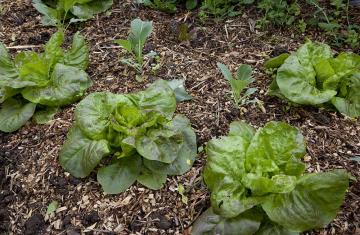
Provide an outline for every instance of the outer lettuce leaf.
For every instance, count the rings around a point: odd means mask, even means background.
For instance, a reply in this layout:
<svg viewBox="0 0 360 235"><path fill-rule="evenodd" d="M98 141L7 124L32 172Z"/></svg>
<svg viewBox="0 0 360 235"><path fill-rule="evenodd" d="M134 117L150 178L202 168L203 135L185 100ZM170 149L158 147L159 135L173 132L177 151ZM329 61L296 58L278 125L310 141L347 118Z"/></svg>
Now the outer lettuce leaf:
<svg viewBox="0 0 360 235"><path fill-rule="evenodd" d="M340 97L333 97L331 100L332 104L342 113L354 118L360 115L360 72L356 72L348 79L353 83L347 88L347 92L345 97L344 98Z"/></svg>
<svg viewBox="0 0 360 235"><path fill-rule="evenodd" d="M35 61L39 61L40 59L38 54L34 52L28 51L23 51L15 56L15 64L19 67L21 68L24 65L28 63L35 62Z"/></svg>
<svg viewBox="0 0 360 235"><path fill-rule="evenodd" d="M70 130L68 134L68 139L61 148L59 160L61 165L65 170L69 172L74 176L79 178L83 178L89 175L94 168L98 165L101 159L105 156L109 155L111 150L107 140L93 140L84 135L79 128L77 124L74 124Z"/></svg>
<svg viewBox="0 0 360 235"><path fill-rule="evenodd" d="M110 8L113 4L113 0L92 0L90 1L78 0L76 4L70 8L71 13L76 16L82 19L90 19L92 18L94 14L99 14L97 13L103 12Z"/></svg>
<svg viewBox="0 0 360 235"><path fill-rule="evenodd" d="M32 117L32 119L38 123L39 124L45 124L51 120L57 112L61 111L62 110L58 107L54 106L46 106L46 108L42 110L36 111Z"/></svg>
<svg viewBox="0 0 360 235"><path fill-rule="evenodd" d="M12 80L20 77L20 75L16 68L14 64L11 60L9 55L5 47L1 42L0 45L0 88L3 88L8 82ZM1 99L0 102L2 102Z"/></svg>
<svg viewBox="0 0 360 235"><path fill-rule="evenodd" d="M147 109L154 109L160 111L164 113L169 120L174 113L176 108L176 104L175 95L173 89L163 80L159 79L148 87L145 91L139 92L135 94L129 94L125 96L131 99L136 107L140 110Z"/></svg>
<svg viewBox="0 0 360 235"><path fill-rule="evenodd" d="M273 68L277 68L281 66L284 62L290 55L288 53L284 53L276 57L272 58L265 62L264 67L268 69Z"/></svg>
<svg viewBox="0 0 360 235"><path fill-rule="evenodd" d="M11 132L15 131L25 124L31 117L34 113L36 106L36 104L32 103L26 103L14 98L10 98L4 101L3 106L0 113L0 130L6 132Z"/></svg>
<svg viewBox="0 0 360 235"><path fill-rule="evenodd" d="M312 65L307 67L303 66L302 61L300 62L298 57L291 55L285 62L278 70L276 79L278 86L285 97L296 103L310 105L315 105L324 103L330 100L338 92L331 90L321 91L315 87L316 82L315 79L315 72ZM312 79L310 79L310 75L313 75ZM311 68L314 71L310 72Z"/></svg>
<svg viewBox="0 0 360 235"><path fill-rule="evenodd" d="M84 38L79 31L74 35L72 46L70 50L65 55L64 61L66 65L75 67L84 70L88 67L89 57L89 52L85 41Z"/></svg>
<svg viewBox="0 0 360 235"><path fill-rule="evenodd" d="M21 67L20 72L21 77L19 81L29 82L33 82L33 86L43 87L44 86L49 83L50 79L49 78L50 70L52 63L52 59L45 59L41 60L25 64Z"/></svg>
<svg viewBox="0 0 360 235"><path fill-rule="evenodd" d="M163 187L166 182L167 175L165 174L160 174L150 170L143 165L141 167L141 172L139 176L137 177L137 181L147 187L153 190L157 190Z"/></svg>
<svg viewBox="0 0 360 235"><path fill-rule="evenodd" d="M210 190L213 190L216 186L220 184L226 176L229 176L240 181L242 177L245 173L245 161L246 157L245 154L249 144L247 140L239 136L233 136L229 137L221 137L221 139L213 139L209 141L206 147L207 157L207 164L204 170L204 178L207 185Z"/></svg>
<svg viewBox="0 0 360 235"><path fill-rule="evenodd" d="M274 167L272 164L273 161L279 169L281 173L285 173L287 163L294 157L299 160L305 153L306 149L305 140L300 130L285 123L279 122L271 122L266 124L264 128L259 128L252 141L246 153L246 168L248 172L255 172L258 176L262 172L276 172L270 169ZM271 160L263 165L260 163L266 160ZM262 169L257 168L261 165Z"/></svg>
<svg viewBox="0 0 360 235"><path fill-rule="evenodd" d="M52 64L54 65L57 63L63 63L64 57L64 55L60 47L62 44L64 40L64 36L62 32L60 30L55 33L52 36L45 46L44 57L47 58L51 57L53 60Z"/></svg>
<svg viewBox="0 0 360 235"><path fill-rule="evenodd" d="M151 170L160 174L181 175L190 170L195 160L197 147L196 144L196 136L194 132L191 128L190 121L185 117L180 115L176 115L171 122L171 124L178 128L181 132L183 137L183 145L180 150L177 158L173 162L169 164L158 161L152 161L145 158L143 160L144 165Z"/></svg>
<svg viewBox="0 0 360 235"><path fill-rule="evenodd" d="M191 235L214 235L218 234L245 235L251 235L255 233L259 228L260 224L263 214L259 211L252 209L244 212L235 217L231 218L226 218L222 217L214 212L212 208L210 208L202 214L197 220L194 225L191 231Z"/></svg>
<svg viewBox="0 0 360 235"><path fill-rule="evenodd" d="M321 228L332 221L336 216L345 194L345 192L348 187L348 177L345 170L334 170L334 171L323 173L314 173L308 174L300 178L297 182L296 188L292 192L283 194L271 194L268 199L261 205L271 220L279 224L292 231L299 232L317 228Z"/></svg>
<svg viewBox="0 0 360 235"><path fill-rule="evenodd" d="M248 141L249 142L251 141L255 134L256 133L253 127L252 127L248 124L244 122L239 121L235 121L231 123L230 124L230 131L228 135L229 136L238 136L242 137Z"/></svg>
<svg viewBox="0 0 360 235"><path fill-rule="evenodd" d="M49 84L45 87L28 87L23 90L22 94L24 97L32 102L50 106L64 106L73 103L81 97L79 93L86 91L88 87L92 86L92 81L84 71L74 67L68 66L61 64L56 64L54 71L51 75L51 79Z"/></svg>
<svg viewBox="0 0 360 235"><path fill-rule="evenodd" d="M120 193L124 191L130 187L136 180L139 175L141 170L142 160L140 155L136 154L129 157L123 158L116 160L114 160L112 164L108 166L102 167L98 170L97 178L99 182L102 186L106 193L111 194L115 194Z"/></svg>
<svg viewBox="0 0 360 235"><path fill-rule="evenodd" d="M301 235L297 232L293 232L284 228L284 227L274 222L269 219L265 219L261 224L259 230L253 235Z"/></svg>
<svg viewBox="0 0 360 235"><path fill-rule="evenodd" d="M114 111L119 103L128 103L130 107L132 104L130 100L126 96L122 95L118 95L108 92L102 92L98 93L93 93L89 95L77 105L75 112L75 116L77 124L83 133L90 138L97 140L106 139L109 132L109 128L112 128L110 121L110 116Z"/></svg>

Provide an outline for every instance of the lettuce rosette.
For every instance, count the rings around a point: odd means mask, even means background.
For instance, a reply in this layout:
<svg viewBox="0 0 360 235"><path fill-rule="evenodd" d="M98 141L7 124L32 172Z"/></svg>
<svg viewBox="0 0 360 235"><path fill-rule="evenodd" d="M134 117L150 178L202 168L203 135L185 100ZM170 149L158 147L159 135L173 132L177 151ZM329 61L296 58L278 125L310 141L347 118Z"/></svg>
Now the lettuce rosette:
<svg viewBox="0 0 360 235"><path fill-rule="evenodd" d="M317 42L313 43L307 39L308 42L300 47L297 52L292 53L291 55L283 54L277 57L271 59L265 63L264 67L269 69L278 67L277 74L270 87L269 94L288 99L292 102L299 104L321 106L326 107L330 109L335 108L339 111L351 117L355 117L360 116L360 85L359 80L360 74L359 70L360 66L360 56L353 53L341 53L334 59L331 49L328 45Z"/></svg>
<svg viewBox="0 0 360 235"><path fill-rule="evenodd" d="M32 117L38 124L44 124L51 120L56 113L60 110L59 107L68 105L80 99L83 94L92 84L91 80L84 70L87 68L89 59L89 52L83 36L79 32L74 35L71 49L68 51L62 51L60 47L64 39L63 33L59 31L53 35L46 45L44 53L39 54L29 51L25 51L20 53L15 56L15 63L11 61L10 56L2 43L0 43L0 101L3 105L0 114L0 130L7 132L15 131L25 124Z"/></svg>
<svg viewBox="0 0 360 235"><path fill-rule="evenodd" d="M172 118L176 108L175 94L171 87L163 80L158 80L143 91L133 94L115 94L108 92L93 93L89 95L76 106L75 117L76 122L69 131L67 140L60 151L60 162L63 168L76 177L83 178L88 176L104 157L112 155L111 164L100 168L97 173L97 177L105 192L112 194L121 193L131 186L136 180L142 184L152 189L160 189L166 181L167 175L181 175L190 169L195 160L196 154L196 137L187 118L181 115L177 115Z"/></svg>
<svg viewBox="0 0 360 235"><path fill-rule="evenodd" d="M305 164L301 163L300 159L306 152L305 138L297 128L281 122L270 122L256 132L251 126L243 122L232 122L230 126L229 136L211 139L206 146L207 158L207 164L204 170L204 180L211 192L211 206L195 223L191 232L192 235L204 235L217 234L228 235L237 234L246 235L281 234L294 235L311 229L320 228L329 223L334 219L341 204L348 186L348 176L346 171L342 169L335 170L323 173L315 173L303 174L305 170Z"/></svg>

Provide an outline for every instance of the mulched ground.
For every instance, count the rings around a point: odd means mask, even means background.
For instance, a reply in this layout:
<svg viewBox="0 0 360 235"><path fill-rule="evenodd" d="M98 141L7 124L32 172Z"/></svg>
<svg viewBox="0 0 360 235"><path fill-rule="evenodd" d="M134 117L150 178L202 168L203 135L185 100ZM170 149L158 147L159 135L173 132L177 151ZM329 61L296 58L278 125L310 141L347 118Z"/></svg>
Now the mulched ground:
<svg viewBox="0 0 360 235"><path fill-rule="evenodd" d="M74 33L79 29L87 40L91 58L87 72L94 82L88 93L107 90L116 93L129 93L144 89L156 79L185 79L187 92L198 99L178 104L176 113L182 113L188 117L197 136L197 144L204 147L211 138L227 134L232 121L243 120L256 128L264 126L268 121L282 121L300 128L307 141L307 153L303 159L308 166L307 172L323 172L340 168L345 169L359 181L359 163L348 159L360 156L360 119L350 119L338 113L328 112L311 107L289 105L286 101L265 95L272 79L263 71L264 55L275 56L285 52L293 52L309 38L313 41L330 42L332 37L323 35L323 30L311 25L303 35L290 27L269 27L267 37L253 29L253 22L261 16L255 4L245 7L241 16L216 22L210 18L199 20L197 11L190 12L180 8L178 14L172 15L128 2L115 1L110 16L104 13L97 15L90 21L72 26L67 30L66 42L70 43ZM59 151L66 138L66 134L74 122L75 104L63 108L53 120L43 126L31 121L14 133L0 132L0 234L80 234L84 228L96 224L88 234L189 234L193 221L210 206L209 193L201 178L202 171L206 163L206 153L201 151L191 170L182 176L169 176L163 189L152 191L137 183L120 195L106 195L97 181L95 172L85 179L76 179L62 169L58 160ZM40 24L40 15L31 5L29 1L7 1L0 1L3 11L0 15L0 41L8 47L16 47L8 50L13 56L24 50L42 52L47 41L56 30L54 27L46 27ZM135 80L136 72L117 61L122 48L108 38L127 39L130 23L135 18L153 22L154 30L146 42L145 52L156 51L161 58L162 67L154 75L151 71L151 64L156 63L153 59L147 63L142 84ZM229 85L216 65L217 61L226 64L234 74L239 65L248 63L253 69L253 77L257 79L251 86L259 89L251 98L256 98L264 102L263 109L256 104L247 105L240 113L224 96L224 89L229 89ZM332 223L321 229L306 232L302 234L360 234L359 212L360 186L358 181L350 180L350 186L336 218ZM186 24L190 30L196 28L196 36L189 42L177 42L177 26L181 24ZM307 21L316 9L304 3L299 3L302 17ZM359 25L359 7L350 7L349 20ZM48 205L57 200L59 205L55 213L45 215ZM184 203L178 191L179 183L185 187L188 204ZM334 53L352 51L359 54L359 48L333 48ZM21 50L15 46L34 45ZM325 2L321 2L323 7L332 7Z"/></svg>

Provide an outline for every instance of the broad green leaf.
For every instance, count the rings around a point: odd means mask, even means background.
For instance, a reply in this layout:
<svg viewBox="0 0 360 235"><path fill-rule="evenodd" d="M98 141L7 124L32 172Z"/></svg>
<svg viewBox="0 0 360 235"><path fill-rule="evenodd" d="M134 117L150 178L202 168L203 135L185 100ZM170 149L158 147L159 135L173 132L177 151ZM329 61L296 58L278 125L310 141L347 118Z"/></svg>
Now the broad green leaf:
<svg viewBox="0 0 360 235"><path fill-rule="evenodd" d="M230 71L226 66L221 63L217 63L217 66L220 67L222 73L225 78L226 78L229 82L231 78L232 80L232 75Z"/></svg>
<svg viewBox="0 0 360 235"><path fill-rule="evenodd" d="M110 128L112 128L110 121L110 114L114 113L114 112L119 102L128 103L131 107L131 102L126 96L122 95L118 95L108 92L101 92L99 93L93 93L89 95L77 105L75 112L75 116L77 124L84 134L92 139L97 140L106 139Z"/></svg>
<svg viewBox="0 0 360 235"><path fill-rule="evenodd" d="M270 85L270 87L268 91L268 94L276 96L282 99L285 99L285 97L282 93L277 83L276 77L275 77Z"/></svg>
<svg viewBox="0 0 360 235"><path fill-rule="evenodd" d="M284 96L292 101L300 104L304 104L313 105L325 103L331 99L338 92L331 90L321 91L307 81L311 73L308 73L300 63L296 56L290 56L285 62L278 70L276 80L277 84L281 91Z"/></svg>
<svg viewBox="0 0 360 235"><path fill-rule="evenodd" d="M238 69L237 74L238 78L236 79L243 81L247 81L251 76L252 72L252 68L250 66L246 64L242 64Z"/></svg>
<svg viewBox="0 0 360 235"><path fill-rule="evenodd" d="M64 7L65 12L68 12L70 10L71 6L72 6L78 1L76 0L65 0Z"/></svg>
<svg viewBox="0 0 360 235"><path fill-rule="evenodd" d="M229 136L238 136L242 137L250 143L251 140L255 134L256 133L253 127L248 124L244 122L239 121L235 121L231 123L230 124L230 131L228 135Z"/></svg>
<svg viewBox="0 0 360 235"><path fill-rule="evenodd" d="M142 163L141 156L136 154L129 157L123 158L117 160L112 164L108 166L102 167L98 170L97 178L99 182L102 186L105 192L109 194L117 194L122 192L129 188L137 179L141 171L141 167Z"/></svg>
<svg viewBox="0 0 360 235"><path fill-rule="evenodd" d="M254 235L301 235L297 232L293 232L274 222L269 219L267 219L263 221L262 222L259 229Z"/></svg>
<svg viewBox="0 0 360 235"><path fill-rule="evenodd" d="M51 75L50 82L44 87L27 87L22 91L22 95L27 99L34 103L39 103L43 105L52 106L64 106L73 103L77 100L81 98L82 94L92 85L92 81L84 71L74 67L68 66L61 64L56 64L53 72Z"/></svg>
<svg viewBox="0 0 360 235"><path fill-rule="evenodd" d="M284 64L285 60L290 56L288 53L284 53L276 57L272 58L265 62L264 67L268 69L273 68L277 68Z"/></svg>
<svg viewBox="0 0 360 235"><path fill-rule="evenodd" d="M171 123L181 131L183 138L183 145L180 150L177 157L173 162L169 164L158 161L152 161L145 158L143 160L144 165L151 170L160 174L181 175L190 170L195 160L196 156L196 136L194 132L191 128L190 121L185 117L180 115L176 115L171 122Z"/></svg>
<svg viewBox="0 0 360 235"><path fill-rule="evenodd" d="M124 48L129 52L132 54L133 54L131 46L131 43L125 40L113 40Z"/></svg>
<svg viewBox="0 0 360 235"><path fill-rule="evenodd" d="M93 140L84 135L76 123L72 127L69 132L67 136L67 140L64 144L61 149L59 158L61 166L67 171L71 173L75 177L80 178L84 178L90 174L93 169L97 166L102 158L110 154L110 148L107 140Z"/></svg>
<svg viewBox="0 0 360 235"><path fill-rule="evenodd" d="M220 184L215 187L212 191L210 201L211 199L211 205L215 213L223 217L230 218L234 217L247 210L253 206L248 207L241 202L245 197L247 193L247 190L243 184L239 181L231 176L226 176Z"/></svg>
<svg viewBox="0 0 360 235"><path fill-rule="evenodd" d="M207 185L210 190L212 190L223 181L223 177L230 176L240 181L242 177L245 172L245 161L246 157L245 154L249 144L247 140L239 136L230 136L228 137L222 137L219 139L214 139L210 140L206 146L207 158L207 164L204 170L204 178Z"/></svg>
<svg viewBox="0 0 360 235"><path fill-rule="evenodd" d="M89 52L85 41L83 36L82 36L80 32L78 32L74 35L71 49L66 54L64 60L64 64L70 66L78 68L84 70L87 68L89 60Z"/></svg>
<svg viewBox="0 0 360 235"><path fill-rule="evenodd" d="M35 112L32 118L35 121L39 124L45 124L51 120L57 112L61 111L62 110L58 107L54 106L46 106L46 108Z"/></svg>
<svg viewBox="0 0 360 235"><path fill-rule="evenodd" d="M272 172L268 170L272 167L270 163L273 162L279 167L280 172L285 173L287 163L294 157L299 160L305 153L306 149L305 140L299 129L282 122L271 122L266 124L264 128L259 128L252 140L250 145L246 153L246 168L248 172L254 172L261 162L265 160L271 160L263 166L261 170L263 172ZM257 172L258 175L260 172Z"/></svg>
<svg viewBox="0 0 360 235"><path fill-rule="evenodd" d="M44 4L40 3L35 3L37 4L33 4L33 8L34 7L42 14L43 14L49 18L53 23L55 25L60 23L60 16L58 11L48 7Z"/></svg>
<svg viewBox="0 0 360 235"><path fill-rule="evenodd" d="M41 17L41 24L46 25L44 26L50 25L55 27L58 26L58 23L52 19L45 15Z"/></svg>
<svg viewBox="0 0 360 235"><path fill-rule="evenodd" d="M150 160L154 160L166 163L172 163L176 159L181 148L183 144L183 139L181 131L171 124L169 123L154 129L149 129L145 135L135 136L135 142L136 148L139 154L145 158Z"/></svg>
<svg viewBox="0 0 360 235"><path fill-rule="evenodd" d="M191 235L215 235L219 234L230 235L251 235L255 233L259 229L261 220L263 216L262 213L257 211L253 209L245 211L237 216L232 218L226 218L222 217L214 212L212 208L209 208L197 219L191 231Z"/></svg>
<svg viewBox="0 0 360 235"><path fill-rule="evenodd" d="M129 97L134 104L139 110L148 109L154 109L160 111L164 113L169 120L174 113L176 108L176 104L175 95L173 89L163 80L159 79L149 86L145 91L139 92L135 94L128 94L124 96Z"/></svg>
<svg viewBox="0 0 360 235"><path fill-rule="evenodd" d="M62 31L59 30L51 36L50 40L46 43L45 48L44 55L47 59L47 57L52 57L53 59L52 63L53 63L54 66L57 63L62 63L64 55L60 47L62 44L64 40L64 36L62 32Z"/></svg>
<svg viewBox="0 0 360 235"><path fill-rule="evenodd" d="M19 79L19 81L32 82L38 87L42 87L48 84L50 80L50 69L52 64L52 60L50 59L44 59L42 60L41 60L25 64L21 67L20 71L21 79Z"/></svg>
<svg viewBox="0 0 360 235"><path fill-rule="evenodd" d="M139 19L136 19L131 22L131 27L133 35L130 35L129 38L128 38L134 50L137 57L141 57L142 53L143 46L147 38L151 33L153 29L151 22L143 21ZM140 64L142 63L141 61Z"/></svg>
<svg viewBox="0 0 360 235"><path fill-rule="evenodd" d="M319 18L312 18L308 20L308 24L311 25L317 25L319 21Z"/></svg>
<svg viewBox="0 0 360 235"><path fill-rule="evenodd" d="M360 92L359 94L360 88L360 72L358 72L353 74L348 78L350 79L351 83L347 89L347 92L345 97L333 97L331 100L332 104L342 113L354 118L360 116Z"/></svg>
<svg viewBox="0 0 360 235"><path fill-rule="evenodd" d="M36 106L36 104L32 103L26 103L22 101L15 98L9 98L3 102L3 105L0 114L0 130L6 132L12 132L17 130L27 122L31 117L34 113Z"/></svg>
<svg viewBox="0 0 360 235"><path fill-rule="evenodd" d="M283 194L271 194L268 199L261 205L271 220L294 232L301 232L322 227L330 223L336 216L345 194L345 192L348 187L348 177L345 170L335 170L324 173L316 173L306 174L298 180L295 188L292 192Z"/></svg>
<svg viewBox="0 0 360 235"><path fill-rule="evenodd" d="M113 4L113 0L100 0L84 1L78 0L74 5L70 7L70 10L72 14L80 18L84 19L88 19L92 18L94 14L97 14L105 11L109 9Z"/></svg>
<svg viewBox="0 0 360 235"><path fill-rule="evenodd" d="M40 61L40 59L37 53L29 51L25 51L20 53L15 56L15 64L19 67L21 68L23 65L34 62L39 61Z"/></svg>
<svg viewBox="0 0 360 235"><path fill-rule="evenodd" d="M193 97L186 92L185 87L185 79L181 78L183 79L165 80L170 87L174 90L175 95L176 103L179 103L185 100L195 99L197 98Z"/></svg>
<svg viewBox="0 0 360 235"><path fill-rule="evenodd" d="M150 170L143 165L141 167L141 172L139 176L137 177L137 181L147 187L153 190L157 190L163 187L166 182L167 175L165 174L160 174Z"/></svg>
<svg viewBox="0 0 360 235"><path fill-rule="evenodd" d="M186 9L191 10L195 8L197 4L197 0L187 0L186 3Z"/></svg>
<svg viewBox="0 0 360 235"><path fill-rule="evenodd" d="M47 209L47 210L46 214L50 214L55 211L56 211L56 210L58 206L58 202L56 201L52 201L54 202L50 203Z"/></svg>
<svg viewBox="0 0 360 235"><path fill-rule="evenodd" d="M313 65L316 72L316 81L317 89L318 87L321 91L323 88L323 83L330 77L336 74L335 73L334 69L331 66L329 60L326 59L321 57L313 57L312 60Z"/></svg>

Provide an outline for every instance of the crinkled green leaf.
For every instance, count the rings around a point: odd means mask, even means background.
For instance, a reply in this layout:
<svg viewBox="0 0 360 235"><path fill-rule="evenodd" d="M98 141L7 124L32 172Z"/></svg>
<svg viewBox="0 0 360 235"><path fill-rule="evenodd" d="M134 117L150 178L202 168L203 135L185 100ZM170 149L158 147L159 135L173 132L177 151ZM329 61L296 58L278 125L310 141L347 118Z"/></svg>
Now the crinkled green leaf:
<svg viewBox="0 0 360 235"><path fill-rule="evenodd" d="M151 170L160 174L181 175L190 170L195 160L196 156L196 148L197 150L196 141L196 136L194 132L191 128L190 122L187 118L180 115L176 115L171 122L171 123L181 131L183 138L183 145L180 150L177 158L173 162L169 164L158 161L152 161L145 158L143 160L144 165Z"/></svg>
<svg viewBox="0 0 360 235"><path fill-rule="evenodd" d="M360 72L356 72L348 79L352 82L351 83L347 89L347 92L345 97L333 97L331 100L332 104L342 113L354 118L360 116Z"/></svg>
<svg viewBox="0 0 360 235"><path fill-rule="evenodd" d="M53 58L52 64L55 66L56 63L63 63L64 55L60 47L62 44L64 40L64 36L62 32L62 31L59 30L51 36L50 40L46 43L45 48L44 55L47 59L49 57Z"/></svg>
<svg viewBox="0 0 360 235"><path fill-rule="evenodd" d="M181 148L183 144L183 139L181 131L174 126L169 123L159 128L148 130L145 135L140 135L135 137L135 143L137 151L145 158L150 160L154 160L166 163L172 163L176 159Z"/></svg>
<svg viewBox="0 0 360 235"><path fill-rule="evenodd" d="M84 135L76 123L72 127L69 132L67 136L67 140L64 144L61 149L59 158L61 166L67 171L71 173L74 177L83 178L89 175L94 168L98 165L101 159L109 154L111 150L107 140L94 140Z"/></svg>
<svg viewBox="0 0 360 235"><path fill-rule="evenodd" d="M101 92L99 93L93 93L89 95L77 105L75 112L75 116L77 124L83 133L87 136L95 140L106 139L109 132L109 128L112 128L110 121L110 116L114 111L119 103L128 103L131 107L131 102L126 96L122 95L118 95L108 92Z"/></svg>
<svg viewBox="0 0 360 235"><path fill-rule="evenodd" d="M316 83L315 78L315 70L311 73L304 69L305 67L301 64L296 56L290 56L278 70L276 80L277 84L281 91L284 96L294 102L301 104L315 105L324 103L330 100L337 92L333 90L322 91L318 89L307 80L313 74L314 83Z"/></svg>
<svg viewBox="0 0 360 235"><path fill-rule="evenodd" d="M39 55L37 53L29 51L25 51L20 53L15 56L15 63L17 66L21 68L23 65L34 62L39 61L40 61Z"/></svg>
<svg viewBox="0 0 360 235"><path fill-rule="evenodd" d="M94 14L97 14L105 11L109 9L113 4L113 0L101 0L83 1L79 0L76 4L70 7L70 9L71 13L80 18L84 19L88 19L92 18Z"/></svg>
<svg viewBox="0 0 360 235"><path fill-rule="evenodd" d="M313 65L316 72L316 83L317 87L321 90L323 89L323 84L327 79L335 74L335 72L333 68L331 66L330 61L324 58L320 57L313 57L312 60Z"/></svg>
<svg viewBox="0 0 360 235"><path fill-rule="evenodd" d="M39 124L45 124L51 120L57 112L61 111L62 110L58 107L54 106L46 106L46 108L35 112L32 118L33 118L34 122L35 121Z"/></svg>
<svg viewBox="0 0 360 235"><path fill-rule="evenodd" d="M305 140L299 129L282 122L271 122L266 124L264 128L259 128L259 129L253 138L249 147L246 153L246 169L250 172L254 172L260 163L266 160L272 160L279 168L280 172L285 172L287 163L294 157L299 159L305 154L306 148ZM272 172L267 169L269 169L271 161L263 166L262 172ZM255 172L259 175L261 172Z"/></svg>
<svg viewBox="0 0 360 235"><path fill-rule="evenodd" d="M274 222L269 219L265 219L261 224L259 230L253 235L301 235L297 232L293 232Z"/></svg>
<svg viewBox="0 0 360 235"><path fill-rule="evenodd" d="M36 104L32 103L26 103L22 101L15 98L9 98L3 102L3 106L0 113L0 130L6 132L12 132L17 130L27 122L31 117L34 113L36 106Z"/></svg>
<svg viewBox="0 0 360 235"><path fill-rule="evenodd" d="M265 62L264 67L268 69L273 68L277 68L281 66L284 62L290 55L288 53L284 53L276 57L272 58Z"/></svg>
<svg viewBox="0 0 360 235"><path fill-rule="evenodd" d="M74 35L71 49L66 54L64 59L65 65L66 65L78 68L84 70L87 68L89 60L89 52L85 41L84 38L79 31Z"/></svg>
<svg viewBox="0 0 360 235"><path fill-rule="evenodd" d="M343 170L334 170L334 171L323 173L316 173L306 174L298 180L295 188L292 192L283 194L271 194L268 199L268 200L261 204L270 219L292 231L301 232L312 229L321 228L325 225L329 224L336 216L345 194L345 192L348 187L348 178L347 173Z"/></svg>
<svg viewBox="0 0 360 235"><path fill-rule="evenodd" d="M169 120L174 113L176 108L176 104L175 95L173 89L163 80L159 79L149 86L145 91L139 92L135 94L130 94L124 95L131 99L134 104L139 110L146 109L154 109L160 111L164 113Z"/></svg>
<svg viewBox="0 0 360 235"><path fill-rule="evenodd" d="M97 178L99 182L102 186L105 192L109 194L115 194L123 192L127 189L135 182L139 175L141 171L142 160L140 155L136 154L129 157L121 158L117 160L112 164L108 166L102 167L98 170Z"/></svg>
<svg viewBox="0 0 360 235"><path fill-rule="evenodd" d="M248 210L242 213L237 216L232 218L228 218L222 217L214 212L212 208L209 208L197 219L191 231L191 235L215 235L219 234L244 235L251 235L255 233L259 229L260 225L263 215L262 213L253 209Z"/></svg>
<svg viewBox="0 0 360 235"><path fill-rule="evenodd" d="M150 170L143 165L141 167L141 172L139 176L137 177L137 181L147 187L153 190L156 190L162 188L166 182L167 175L165 174L160 174Z"/></svg>
<svg viewBox="0 0 360 235"><path fill-rule="evenodd" d="M197 98L193 97L186 92L185 87L185 79L181 78L183 79L166 80L167 84L174 90L175 95L176 103L179 103L185 100L195 99Z"/></svg>
<svg viewBox="0 0 360 235"><path fill-rule="evenodd" d="M256 132L255 131L253 127L248 124L244 122L239 121L235 121L231 123L230 124L230 131L228 135L229 136L238 136L242 137L248 141L250 143L251 140L254 136Z"/></svg>
<svg viewBox="0 0 360 235"><path fill-rule="evenodd" d="M48 84L50 80L50 70L52 63L52 59L45 59L41 60L25 64L21 67L20 72L21 77L18 81L33 82L35 86L42 87Z"/></svg>
<svg viewBox="0 0 360 235"><path fill-rule="evenodd" d="M51 75L50 81L47 86L43 87L28 87L23 90L22 94L24 97L32 102L50 106L64 106L73 103L77 100L81 98L83 92L84 92L92 85L92 81L84 71L74 67L68 66L61 64L56 64L53 72Z"/></svg>
<svg viewBox="0 0 360 235"><path fill-rule="evenodd" d="M214 139L210 140L206 146L207 158L207 164L204 170L204 178L206 183L210 190L212 190L218 185L222 182L224 177L229 176L233 177L235 179L240 180L245 172L245 154L249 144L247 140L239 136L230 136L228 137L222 137L219 139Z"/></svg>

